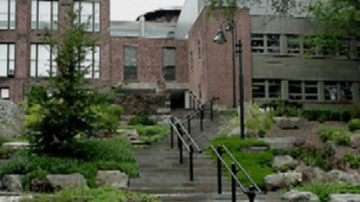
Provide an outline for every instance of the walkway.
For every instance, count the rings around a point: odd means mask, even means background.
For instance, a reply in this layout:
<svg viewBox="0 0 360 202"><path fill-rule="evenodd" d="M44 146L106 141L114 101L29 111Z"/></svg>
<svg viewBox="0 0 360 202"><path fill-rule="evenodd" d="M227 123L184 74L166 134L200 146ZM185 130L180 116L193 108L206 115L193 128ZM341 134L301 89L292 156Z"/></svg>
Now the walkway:
<svg viewBox="0 0 360 202"><path fill-rule="evenodd" d="M230 186L230 181L223 177L223 194L217 195L217 173L216 166L206 153L194 154L194 182L189 181L189 156L187 152L184 152L184 164L179 164L179 152L177 148L177 142L175 141L174 149L170 148L170 137L152 145L146 149L138 149L135 151L136 159L140 168L140 174L139 178L131 179L130 184L130 189L136 191L155 194L161 197L164 202L169 201L205 202L206 201L218 202L223 201L231 201ZM204 125L204 132L200 131L200 124L199 117L191 121L192 125L191 129L192 135L201 148L205 148L209 141L218 134L223 124L219 117L215 115L213 123L209 120L209 114L205 114L206 118L203 123ZM280 201L278 193L270 193L264 197L260 195L256 197L256 201L278 202ZM248 201L248 197L238 191L237 201ZM173 112L173 115L180 118L188 112L183 110Z"/></svg>

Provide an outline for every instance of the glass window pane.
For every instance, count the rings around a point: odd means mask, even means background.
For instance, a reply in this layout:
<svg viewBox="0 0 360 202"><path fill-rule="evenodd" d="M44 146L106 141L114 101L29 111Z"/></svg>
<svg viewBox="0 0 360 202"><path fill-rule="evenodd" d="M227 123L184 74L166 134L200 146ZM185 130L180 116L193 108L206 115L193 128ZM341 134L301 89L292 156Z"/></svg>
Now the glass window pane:
<svg viewBox="0 0 360 202"><path fill-rule="evenodd" d="M176 62L176 53L175 48L164 48L163 51L163 66L175 66Z"/></svg>
<svg viewBox="0 0 360 202"><path fill-rule="evenodd" d="M267 36L267 40L268 52L271 53L280 53L280 35L276 34L268 34Z"/></svg>
<svg viewBox="0 0 360 202"><path fill-rule="evenodd" d="M93 50L92 52L91 48L85 48L86 52L84 60L82 63L82 71L85 71L85 73L84 77L87 78L92 78L92 71L93 67L92 69L93 63Z"/></svg>
<svg viewBox="0 0 360 202"><path fill-rule="evenodd" d="M76 18L74 20L74 24L78 24L79 22L80 17L79 19L80 13L80 3L79 2L75 2L74 5L74 11L76 14Z"/></svg>
<svg viewBox="0 0 360 202"><path fill-rule="evenodd" d="M338 100L338 92L337 83L335 82L325 82L325 100L330 100L334 101Z"/></svg>
<svg viewBox="0 0 360 202"><path fill-rule="evenodd" d="M125 46L124 51L124 53L125 66L137 66L137 47L127 46Z"/></svg>
<svg viewBox="0 0 360 202"><path fill-rule="evenodd" d="M38 1L34 0L31 3L31 29L36 29L37 27L37 2Z"/></svg>
<svg viewBox="0 0 360 202"><path fill-rule="evenodd" d="M50 28L51 18L51 2L49 1L39 1L39 17L38 15L39 19L39 29Z"/></svg>
<svg viewBox="0 0 360 202"><path fill-rule="evenodd" d="M81 8L80 23L86 26L86 30L88 31L92 31L93 27L93 3L91 2L82 2L81 4Z"/></svg>
<svg viewBox="0 0 360 202"><path fill-rule="evenodd" d="M95 7L94 14L94 31L98 32L99 30L100 32L100 3L98 2L94 2Z"/></svg>
<svg viewBox="0 0 360 202"><path fill-rule="evenodd" d="M270 80L268 81L269 85L269 97L272 98L279 98L277 99L281 98L281 80Z"/></svg>
<svg viewBox="0 0 360 202"><path fill-rule="evenodd" d="M94 78L100 78L100 47L95 47L94 60Z"/></svg>
<svg viewBox="0 0 360 202"><path fill-rule="evenodd" d="M15 45L13 44L9 44L9 75L14 75L15 67L15 59L14 61L15 55Z"/></svg>
<svg viewBox="0 0 360 202"><path fill-rule="evenodd" d="M348 100L348 101L352 100L352 93L353 95L352 88L352 83L350 82L340 82L340 100Z"/></svg>
<svg viewBox="0 0 360 202"><path fill-rule="evenodd" d="M53 13L52 18L52 28L53 30L57 30L58 26L58 3L57 1L53 1L52 4Z"/></svg>
<svg viewBox="0 0 360 202"><path fill-rule="evenodd" d="M7 45L5 44L0 44L0 77L7 77Z"/></svg>
<svg viewBox="0 0 360 202"><path fill-rule="evenodd" d="M16 9L16 5L15 0L11 0L10 3L10 29L15 29L15 19Z"/></svg>
<svg viewBox="0 0 360 202"><path fill-rule="evenodd" d="M43 77L47 77L49 76L50 68L50 54L49 49L50 51L50 46L48 45L38 45L38 77L45 76Z"/></svg>
<svg viewBox="0 0 360 202"><path fill-rule="evenodd" d="M9 89L5 88L1 89L1 99L9 99Z"/></svg>
<svg viewBox="0 0 360 202"><path fill-rule="evenodd" d="M300 53L300 47L299 36L297 35L287 35L287 43L288 53L293 53L297 54Z"/></svg>
<svg viewBox="0 0 360 202"><path fill-rule="evenodd" d="M265 98L265 80L261 79L253 79L253 85L252 83L253 89L252 87L253 91L253 98Z"/></svg>
<svg viewBox="0 0 360 202"><path fill-rule="evenodd" d="M0 0L0 29L7 29L8 27L8 0Z"/></svg>
<svg viewBox="0 0 360 202"><path fill-rule="evenodd" d="M31 46L31 59L30 74L31 77L36 77L36 46L37 45L33 44Z"/></svg>

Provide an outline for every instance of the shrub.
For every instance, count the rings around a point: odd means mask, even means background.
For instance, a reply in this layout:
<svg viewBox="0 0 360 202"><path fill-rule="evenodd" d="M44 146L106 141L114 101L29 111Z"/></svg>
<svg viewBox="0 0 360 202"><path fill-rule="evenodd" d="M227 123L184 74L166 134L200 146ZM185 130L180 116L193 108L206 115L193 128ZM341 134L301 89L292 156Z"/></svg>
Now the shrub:
<svg viewBox="0 0 360 202"><path fill-rule="evenodd" d="M360 119L353 119L349 121L348 124L349 130L353 132L357 130L360 130Z"/></svg>
<svg viewBox="0 0 360 202"><path fill-rule="evenodd" d="M150 117L151 116L147 113L143 112L142 113L138 113L133 116L128 122L128 125L156 125L156 121Z"/></svg>
<svg viewBox="0 0 360 202"><path fill-rule="evenodd" d="M316 120L319 121L320 123L324 123L323 122L328 120L328 118L326 114L324 113L320 114L322 115Z"/></svg>
<svg viewBox="0 0 360 202"><path fill-rule="evenodd" d="M10 160L0 164L0 179L6 174L24 174L32 172L36 174L39 170L53 174L66 174L78 172L86 178L90 187L95 187L95 176L97 170L108 170L113 169L120 170L126 173L131 177L138 176L138 167L135 160L131 144L125 140L120 138L112 138L114 139L100 140L94 139L81 142L77 144L76 149L72 149L73 153L73 157L65 157L55 156L48 154L40 154L34 153L30 150L23 150L16 152Z"/></svg>
<svg viewBox="0 0 360 202"><path fill-rule="evenodd" d="M40 180L45 180L47 175L51 173L48 172L40 169L39 170L35 170L30 172L25 175L22 181L22 182L24 189L24 190L29 191L30 189L30 184L32 180L32 179L36 178ZM35 190L38 191L45 192L50 190ZM31 191L36 191L34 190L33 190Z"/></svg>
<svg viewBox="0 0 360 202"><path fill-rule="evenodd" d="M271 128L273 124L272 116L272 112L269 111L265 113L260 112L259 105L256 103L252 103L250 106L251 116L245 122L245 126L250 129L256 131L263 130L265 131L271 129ZM237 117L236 117L237 119L239 118Z"/></svg>
<svg viewBox="0 0 360 202"><path fill-rule="evenodd" d="M341 115L340 111L331 111L330 118L330 120L335 121L341 121Z"/></svg>
<svg viewBox="0 0 360 202"><path fill-rule="evenodd" d="M323 127L318 130L317 133L324 142L328 141L329 140L333 141L338 145L350 145L350 135L348 131L344 129L336 127Z"/></svg>
<svg viewBox="0 0 360 202"><path fill-rule="evenodd" d="M258 131L259 137L264 138L266 133L266 131L262 129L261 129Z"/></svg>
<svg viewBox="0 0 360 202"><path fill-rule="evenodd" d="M304 110L301 112L301 116L302 116L310 121L317 121L320 117L322 115L322 111L320 110L316 110L312 109L314 110Z"/></svg>
<svg viewBox="0 0 360 202"><path fill-rule="evenodd" d="M169 134L169 129L168 125L164 124L158 124L160 125L148 126L140 125L122 126L119 128L128 129L133 129L137 131L139 135L139 139L147 143L152 143L164 138Z"/></svg>
<svg viewBox="0 0 360 202"><path fill-rule="evenodd" d="M351 114L353 113L351 111L347 109L347 110L342 111L341 114L341 120L347 122L351 120L352 116Z"/></svg>
<svg viewBox="0 0 360 202"><path fill-rule="evenodd" d="M161 200L157 197L153 195L132 192L111 187L100 187L100 188L84 190L66 189L57 192L53 195L41 194L34 199L28 198L22 199L21 202L69 202L106 202L125 201L148 202L160 202Z"/></svg>
<svg viewBox="0 0 360 202"><path fill-rule="evenodd" d="M345 163L348 162L351 168L355 169L359 169L360 167L360 157L359 157L352 153L346 153L341 157L340 161Z"/></svg>

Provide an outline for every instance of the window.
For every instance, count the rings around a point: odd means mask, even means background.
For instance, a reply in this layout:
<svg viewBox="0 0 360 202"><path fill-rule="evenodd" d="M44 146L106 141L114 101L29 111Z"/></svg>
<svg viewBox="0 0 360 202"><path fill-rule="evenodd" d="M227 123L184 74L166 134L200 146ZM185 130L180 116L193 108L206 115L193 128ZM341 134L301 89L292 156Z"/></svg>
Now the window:
<svg viewBox="0 0 360 202"><path fill-rule="evenodd" d="M137 67L138 63L137 56L138 55L137 51L137 47L133 46L125 46L124 49L124 60L125 64L124 69L124 80L136 80L137 78Z"/></svg>
<svg viewBox="0 0 360 202"><path fill-rule="evenodd" d="M263 79L253 79L252 85L253 97L254 98L265 98L266 94L265 93L265 80Z"/></svg>
<svg viewBox="0 0 360 202"><path fill-rule="evenodd" d="M50 45L40 44L31 44L31 58L30 73L30 77L47 77L56 75L57 70L55 60L55 55L53 54L53 50L51 50Z"/></svg>
<svg viewBox="0 0 360 202"><path fill-rule="evenodd" d="M85 73L84 78L100 78L100 48L99 46L95 46L94 49L90 48L86 48L85 50L86 52L85 57L80 66L81 66L81 68Z"/></svg>
<svg viewBox="0 0 360 202"><path fill-rule="evenodd" d="M281 80L268 80L269 86L269 98L274 98L281 99Z"/></svg>
<svg viewBox="0 0 360 202"><path fill-rule="evenodd" d="M58 26L58 1L48 1L36 0L32 0L31 3L31 29L43 29L48 28L53 30L57 30Z"/></svg>
<svg viewBox="0 0 360 202"><path fill-rule="evenodd" d="M303 99L302 92L302 82L300 81L289 81L289 100L301 100Z"/></svg>
<svg viewBox="0 0 360 202"><path fill-rule="evenodd" d="M338 55L343 56L347 56L349 54L350 50L350 40L348 39L344 39L346 40L342 40L340 45L338 49Z"/></svg>
<svg viewBox="0 0 360 202"><path fill-rule="evenodd" d="M3 77L14 76L15 66L15 44L0 44L0 77Z"/></svg>
<svg viewBox="0 0 360 202"><path fill-rule="evenodd" d="M163 48L163 73L165 80L176 80L176 70L175 66L176 62L176 49L173 47L167 47Z"/></svg>
<svg viewBox="0 0 360 202"><path fill-rule="evenodd" d="M289 50L287 50L289 54L300 54L300 47L299 36L297 35L287 35L287 49Z"/></svg>
<svg viewBox="0 0 360 202"><path fill-rule="evenodd" d="M10 99L10 93L9 88L0 88L0 99L6 99L6 100Z"/></svg>
<svg viewBox="0 0 360 202"><path fill-rule="evenodd" d="M264 38L263 34L251 34L251 51L254 53L264 53Z"/></svg>
<svg viewBox="0 0 360 202"><path fill-rule="evenodd" d="M16 0L0 0L0 29L15 29L15 24L16 6Z"/></svg>
<svg viewBox="0 0 360 202"><path fill-rule="evenodd" d="M270 53L280 53L280 35L278 34L268 34L267 37L267 52Z"/></svg>
<svg viewBox="0 0 360 202"><path fill-rule="evenodd" d="M325 100L330 100L334 101L338 100L338 91L337 82L325 82Z"/></svg>
<svg viewBox="0 0 360 202"><path fill-rule="evenodd" d="M306 81L304 82L305 86L304 86L305 88L305 100L318 100L318 90L317 81Z"/></svg>
<svg viewBox="0 0 360 202"><path fill-rule="evenodd" d="M340 94L339 96L340 100L347 101L351 101L353 98L353 94L352 83L350 82L341 82L339 83L340 87Z"/></svg>
<svg viewBox="0 0 360 202"><path fill-rule="evenodd" d="M199 39L197 43L198 49L198 60L201 61L201 43Z"/></svg>
<svg viewBox="0 0 360 202"><path fill-rule="evenodd" d="M190 56L189 54L190 60L190 71L193 71L193 53L194 52L190 51Z"/></svg>
<svg viewBox="0 0 360 202"><path fill-rule="evenodd" d="M99 32L100 30L100 2L75 2L74 5L74 9L75 11L78 15L74 23L77 24L81 24L85 25L86 29L86 31L91 32Z"/></svg>
<svg viewBox="0 0 360 202"><path fill-rule="evenodd" d="M352 82L325 82L325 100L338 101L351 101L353 98L353 91Z"/></svg>

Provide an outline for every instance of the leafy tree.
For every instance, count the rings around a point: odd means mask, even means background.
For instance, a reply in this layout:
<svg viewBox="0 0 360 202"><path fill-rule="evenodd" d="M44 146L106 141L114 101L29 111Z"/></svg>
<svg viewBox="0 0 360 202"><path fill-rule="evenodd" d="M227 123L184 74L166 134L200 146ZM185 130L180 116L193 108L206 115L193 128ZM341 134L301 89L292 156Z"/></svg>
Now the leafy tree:
<svg viewBox="0 0 360 202"><path fill-rule="evenodd" d="M74 137L80 134L90 135L102 129L114 129L115 127L113 122L105 120L107 116L103 113L111 113L117 117L109 116L115 119L120 117L121 111L120 107L110 106L106 105L109 97L107 93L99 93L97 89L92 87L89 82L84 76L89 68L81 65L89 48L93 50L100 36L86 34L85 25L81 24L72 24L77 15L70 8L63 24L59 25L63 28L63 33L56 33L49 30L45 30L42 36L42 40L52 48L55 52L57 68L57 75L46 78L45 86L33 86L30 88L25 106L26 111L29 115L26 124L27 128L31 132L30 141L35 143L36 147L43 152L56 153L68 151L71 156L71 148L75 145L76 141Z"/></svg>

